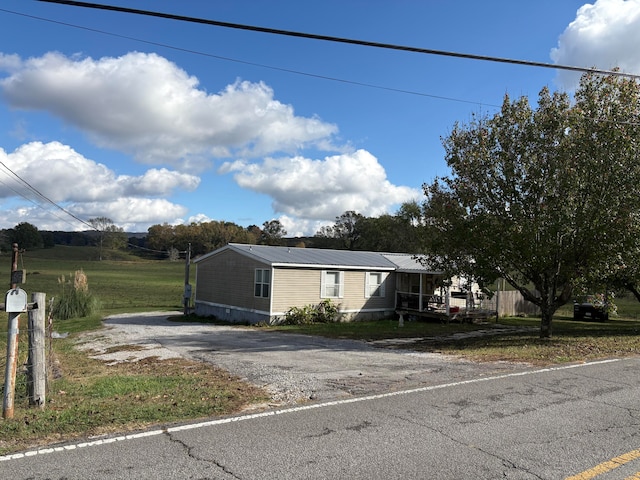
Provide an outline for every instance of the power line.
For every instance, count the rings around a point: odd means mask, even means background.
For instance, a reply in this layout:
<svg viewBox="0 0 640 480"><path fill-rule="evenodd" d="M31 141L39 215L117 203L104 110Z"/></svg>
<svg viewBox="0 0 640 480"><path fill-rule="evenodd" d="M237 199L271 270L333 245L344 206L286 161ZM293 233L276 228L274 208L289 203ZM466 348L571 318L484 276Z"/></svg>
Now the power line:
<svg viewBox="0 0 640 480"><path fill-rule="evenodd" d="M182 52L250 66L268 69L297 75L369 88L448 101L491 107L499 108L499 105L470 100L432 94L374 84L324 75L311 73L264 64L257 63L181 47L169 44L147 40L136 37L120 34L76 24L54 20L46 18L0 8L0 12L8 13L46 22L110 36Z"/></svg>
<svg viewBox="0 0 640 480"><path fill-rule="evenodd" d="M203 24L227 28L251 31L286 36L341 43L425 54L494 62L588 73L593 73L627 77L640 80L640 75L625 73L618 71L556 64L465 53L422 48L339 37L278 29L199 18L146 10L70 0L37 0L43 2L61 4L73 6L120 12L168 19L186 22Z"/></svg>
<svg viewBox="0 0 640 480"><path fill-rule="evenodd" d="M0 161L0 165L7 171L11 173L19 182L26 186L28 190L34 193L35 195L76 220L89 227L93 230L95 228L91 225L82 219L78 217L61 206L42 193L21 177L11 169L4 163ZM10 189L17 193L24 198L30 201L31 200L7 185Z"/></svg>
<svg viewBox="0 0 640 480"><path fill-rule="evenodd" d="M39 208L52 215L61 221L70 225L73 226L73 224L64 218L49 210L48 210L31 198L19 191L14 188L10 185L1 180L0 179L0 183L12 191L18 196L33 204L35 207Z"/></svg>

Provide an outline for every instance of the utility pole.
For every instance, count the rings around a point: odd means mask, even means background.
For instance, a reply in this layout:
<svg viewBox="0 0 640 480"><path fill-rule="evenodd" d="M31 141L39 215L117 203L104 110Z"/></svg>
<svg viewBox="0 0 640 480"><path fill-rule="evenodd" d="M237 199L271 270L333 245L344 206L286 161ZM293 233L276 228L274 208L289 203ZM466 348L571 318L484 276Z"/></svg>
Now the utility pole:
<svg viewBox="0 0 640 480"><path fill-rule="evenodd" d="M19 320L20 312L10 311L15 309L9 307L10 293L16 292L15 272L17 272L18 254L19 256L18 244L14 242L12 256L10 290L7 295L5 303L5 309L8 313L7 361L6 362L3 405L3 418L8 419L13 418L14 412L14 401L18 354L18 344Z"/></svg>
<svg viewBox="0 0 640 480"><path fill-rule="evenodd" d="M190 269L191 247L191 243L188 243L188 247L186 252L185 261L185 273L184 304L184 315L187 315L189 312L189 306L192 290L190 283Z"/></svg>

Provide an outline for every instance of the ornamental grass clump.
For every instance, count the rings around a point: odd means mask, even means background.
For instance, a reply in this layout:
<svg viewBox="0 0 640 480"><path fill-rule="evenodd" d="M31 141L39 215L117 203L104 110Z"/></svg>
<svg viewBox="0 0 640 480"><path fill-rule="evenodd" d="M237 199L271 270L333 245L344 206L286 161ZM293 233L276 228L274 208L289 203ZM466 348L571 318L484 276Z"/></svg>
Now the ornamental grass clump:
<svg viewBox="0 0 640 480"><path fill-rule="evenodd" d="M70 276L69 280L66 280L64 275L59 277L58 281L62 289L61 293L55 300L52 313L55 318L61 320L86 317L95 314L99 311L100 305L99 300L89 292L88 281L86 274L80 269Z"/></svg>

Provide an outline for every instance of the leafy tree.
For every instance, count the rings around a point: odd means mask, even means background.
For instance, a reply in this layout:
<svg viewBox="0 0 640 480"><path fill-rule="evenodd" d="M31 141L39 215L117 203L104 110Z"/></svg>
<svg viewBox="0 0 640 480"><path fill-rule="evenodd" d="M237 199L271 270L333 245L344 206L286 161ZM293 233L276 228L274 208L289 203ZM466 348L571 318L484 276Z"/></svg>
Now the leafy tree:
<svg viewBox="0 0 640 480"><path fill-rule="evenodd" d="M9 230L9 236L11 243L17 243L20 249L36 249L43 248L43 239L37 227L27 222L21 222L12 229Z"/></svg>
<svg viewBox="0 0 640 480"><path fill-rule="evenodd" d="M43 247L46 248L53 248L55 245L55 240L53 232L47 231L42 231L40 232L43 243Z"/></svg>
<svg viewBox="0 0 640 480"><path fill-rule="evenodd" d="M385 214L378 217L366 217L353 211L347 211L336 219L335 224L321 227L313 238L313 246L320 248L327 248L392 252L419 253L424 251L424 235L422 231L424 224L424 218L421 205L416 201L403 204L396 215Z"/></svg>
<svg viewBox="0 0 640 480"><path fill-rule="evenodd" d="M186 225L171 226L167 224L153 226L148 229L147 244L150 249L169 252L173 249L180 251L186 251L188 244L191 243L191 251L194 256L206 253L221 247L231 242L244 243L256 243L254 233L232 222L211 221L200 223L193 223Z"/></svg>
<svg viewBox="0 0 640 480"><path fill-rule="evenodd" d="M335 233L332 225L324 225L314 234L312 244L314 248L326 248L337 249L344 248L340 240L335 237Z"/></svg>
<svg viewBox="0 0 640 480"><path fill-rule="evenodd" d="M567 94L550 92L545 88L540 92L537 109L532 108L525 97L512 102L506 95L500 112L491 117L476 117L467 125L456 124L448 137L443 140L451 175L424 186L426 227L434 264L452 274L469 273L483 285L502 277L541 309L541 338L551 337L553 312L572 298L576 286L591 284L594 272L607 273L616 259L625 258L624 251L639 241L640 164L638 155L640 135L640 97L638 83L620 77L584 75L572 105Z"/></svg>
<svg viewBox="0 0 640 480"><path fill-rule="evenodd" d="M89 224L97 231L98 237L98 242L100 250L99 259L102 260L103 256L103 248L112 249L125 248L127 241L126 235L121 227L117 227L110 218L104 217L97 217L88 220Z"/></svg>
<svg viewBox="0 0 640 480"><path fill-rule="evenodd" d="M362 233L358 230L358 221L362 219L362 215L354 211L347 211L340 216L336 218L336 222L333 228L334 228L335 238L341 239L344 245L344 247L350 250L355 250Z"/></svg>
<svg viewBox="0 0 640 480"><path fill-rule="evenodd" d="M158 224L151 226L147 231L147 243L149 249L160 251L166 251L175 246L175 232L173 226L166 223L162 224L163 225Z"/></svg>
<svg viewBox="0 0 640 480"><path fill-rule="evenodd" d="M315 239L315 244L321 248L330 248L356 250L361 234L357 226L358 222L364 218L362 215L354 211L345 211L342 215L338 216L333 226L323 226L316 232Z"/></svg>
<svg viewBox="0 0 640 480"><path fill-rule="evenodd" d="M250 236L251 241L247 243L255 244L258 242L262 234L262 231L259 226L253 225L248 226L246 229Z"/></svg>
<svg viewBox="0 0 640 480"><path fill-rule="evenodd" d="M396 217L387 214L376 217L362 217L357 220L356 228L359 233L359 237L357 247L358 250L391 252L398 251L398 223Z"/></svg>
<svg viewBox="0 0 640 480"><path fill-rule="evenodd" d="M283 239L287 232L284 228L279 220L275 219L275 220L266 221L263 224L262 232L260 238L260 243L262 244L278 246L283 244Z"/></svg>

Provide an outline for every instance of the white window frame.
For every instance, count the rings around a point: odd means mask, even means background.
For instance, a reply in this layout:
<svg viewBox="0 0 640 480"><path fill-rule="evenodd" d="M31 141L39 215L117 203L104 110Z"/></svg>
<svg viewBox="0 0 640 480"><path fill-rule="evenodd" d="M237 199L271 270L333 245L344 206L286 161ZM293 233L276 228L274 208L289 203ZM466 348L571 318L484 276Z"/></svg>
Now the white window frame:
<svg viewBox="0 0 640 480"><path fill-rule="evenodd" d="M323 270L321 277L321 298L343 298L344 294L344 272L337 270ZM331 287L335 290L336 285L338 288L338 295L329 295L327 292L327 287ZM335 280L335 274L337 274L338 279L338 283L328 283L329 280Z"/></svg>
<svg viewBox="0 0 640 480"><path fill-rule="evenodd" d="M365 298L385 298L385 282L387 275L385 272L366 272L365 279ZM372 282L371 279L379 276L379 283ZM375 287L375 290L372 288Z"/></svg>
<svg viewBox="0 0 640 480"><path fill-rule="evenodd" d="M254 297L261 298L269 298L271 289L271 269L266 269L256 268L254 275ZM260 294L258 296L257 292L258 286ZM266 282L265 279L265 271L266 273ZM266 289L266 296L265 293L265 287Z"/></svg>

